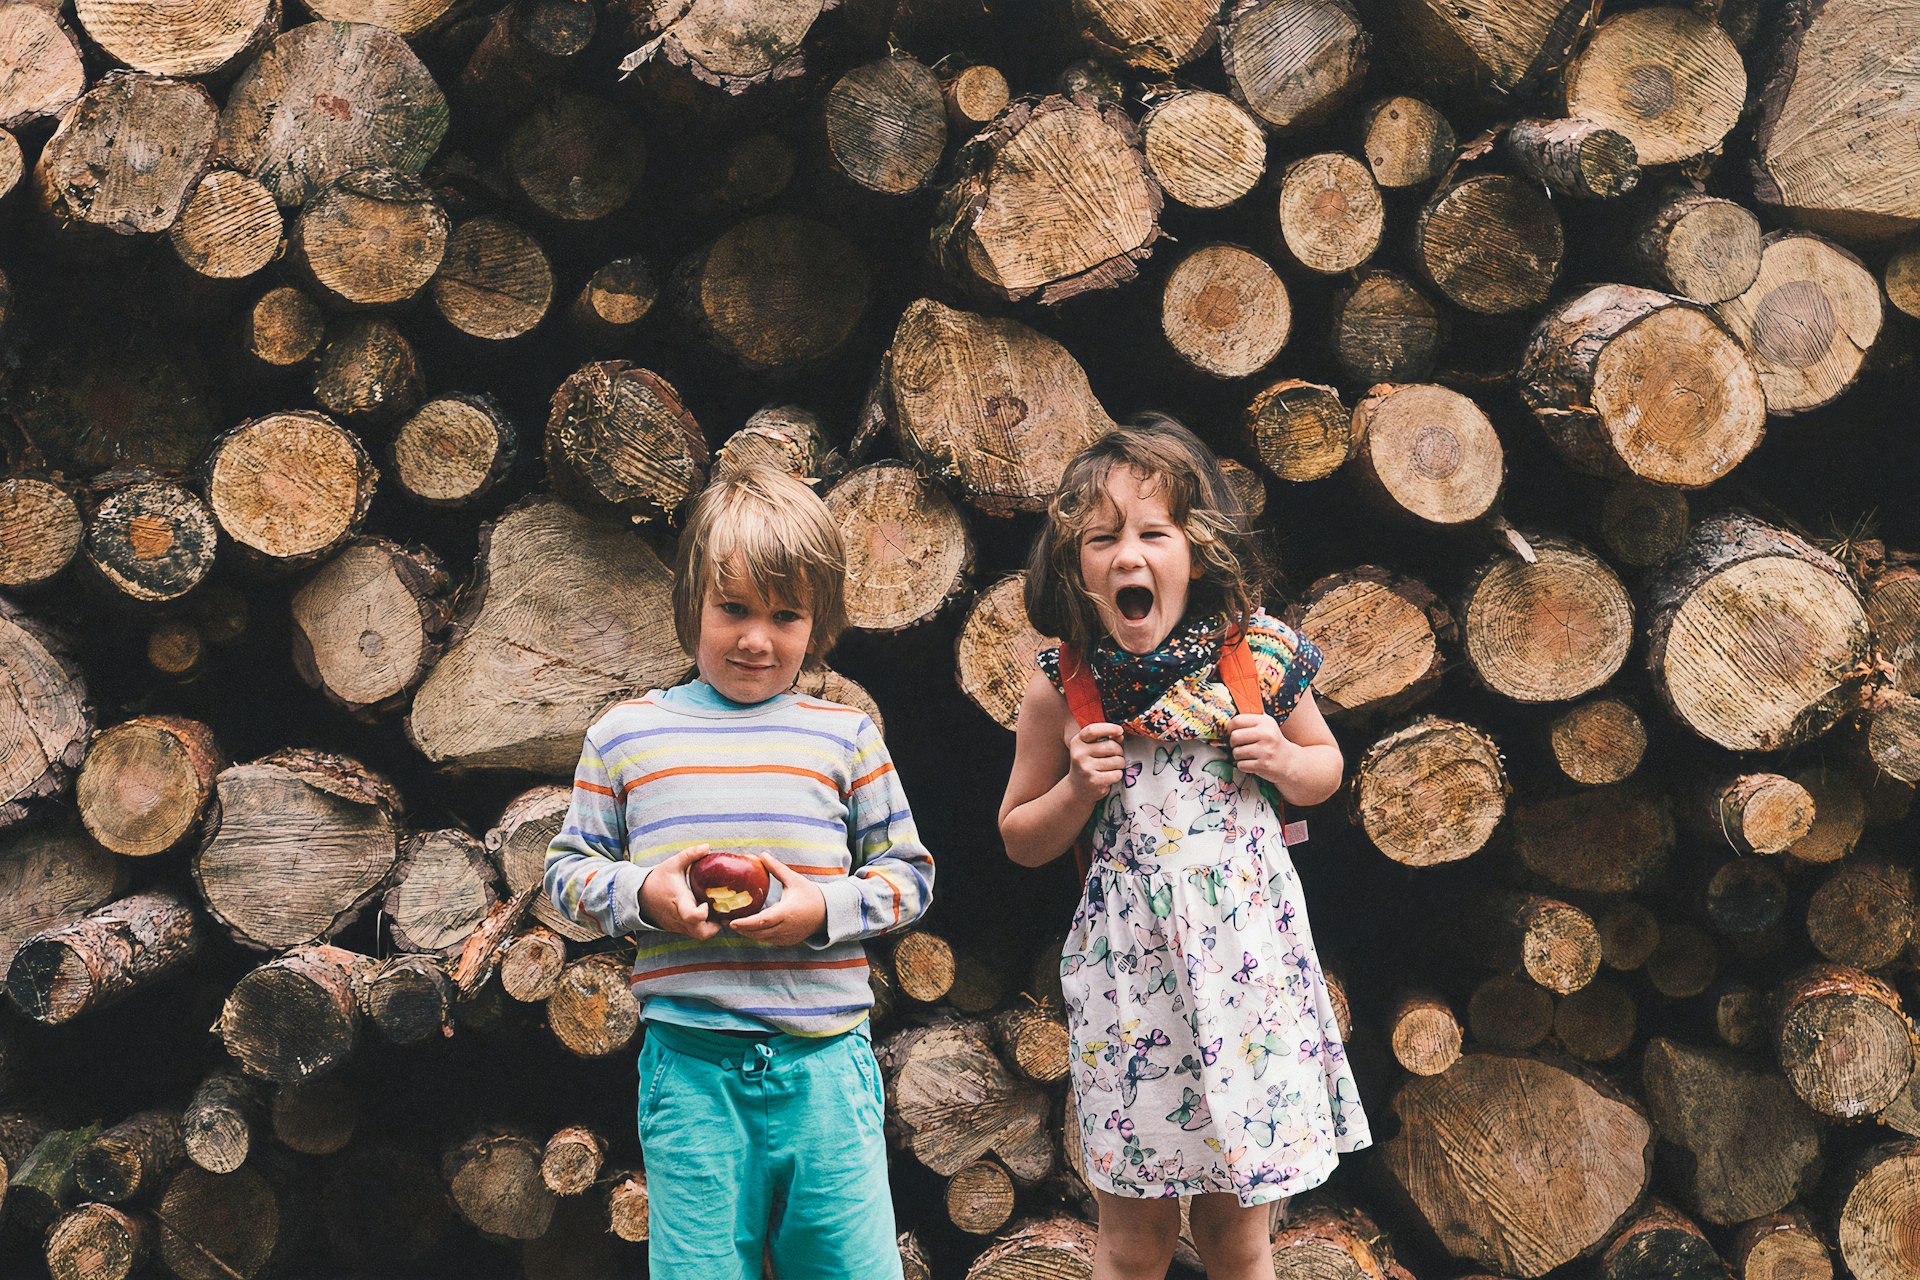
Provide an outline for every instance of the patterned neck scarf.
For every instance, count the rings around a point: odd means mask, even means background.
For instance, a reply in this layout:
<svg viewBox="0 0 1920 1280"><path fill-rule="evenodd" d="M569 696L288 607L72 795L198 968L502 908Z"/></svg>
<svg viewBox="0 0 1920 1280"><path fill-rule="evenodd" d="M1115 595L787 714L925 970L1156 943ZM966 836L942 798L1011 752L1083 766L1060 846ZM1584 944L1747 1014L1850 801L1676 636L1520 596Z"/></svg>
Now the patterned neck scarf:
<svg viewBox="0 0 1920 1280"><path fill-rule="evenodd" d="M1158 648L1146 654L1132 654L1116 646L1109 637L1095 646L1087 660L1108 719L1116 723L1131 721L1154 704L1177 681L1212 667L1219 659L1221 638L1227 625L1224 614L1182 618Z"/></svg>

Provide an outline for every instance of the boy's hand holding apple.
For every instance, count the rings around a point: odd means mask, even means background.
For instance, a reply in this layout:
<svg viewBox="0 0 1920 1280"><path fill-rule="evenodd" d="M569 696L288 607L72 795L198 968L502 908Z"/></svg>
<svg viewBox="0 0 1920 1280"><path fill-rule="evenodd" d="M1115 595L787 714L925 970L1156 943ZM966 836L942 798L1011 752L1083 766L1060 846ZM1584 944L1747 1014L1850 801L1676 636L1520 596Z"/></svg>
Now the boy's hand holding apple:
<svg viewBox="0 0 1920 1280"><path fill-rule="evenodd" d="M729 927L742 936L769 945L794 945L816 936L826 923L826 901L819 887L770 854L760 854L759 859L782 888L779 898L761 910L729 921Z"/></svg>
<svg viewBox="0 0 1920 1280"><path fill-rule="evenodd" d="M641 912L645 918L663 930L702 940L718 936L722 927L709 916L706 900L697 897L689 883L688 868L710 852L709 845L701 844L681 850L653 868L644 881L639 898Z"/></svg>

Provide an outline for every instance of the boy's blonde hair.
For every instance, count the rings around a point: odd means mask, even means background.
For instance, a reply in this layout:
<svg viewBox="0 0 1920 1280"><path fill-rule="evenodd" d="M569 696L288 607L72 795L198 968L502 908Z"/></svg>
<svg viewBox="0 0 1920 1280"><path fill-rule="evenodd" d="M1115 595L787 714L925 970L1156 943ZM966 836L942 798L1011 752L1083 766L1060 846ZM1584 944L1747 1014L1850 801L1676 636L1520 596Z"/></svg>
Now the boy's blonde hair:
<svg viewBox="0 0 1920 1280"><path fill-rule="evenodd" d="M1244 625L1266 585L1268 570L1240 504L1207 446L1184 425L1164 414L1147 413L1097 439L1068 463L1048 508L1048 519L1031 552L1024 590L1025 609L1034 628L1085 652L1105 633L1096 602L1085 585L1079 558L1082 535L1108 509L1107 484L1114 471L1124 468L1162 494L1172 518L1187 536L1198 575L1189 587L1188 615L1224 614L1227 626Z"/></svg>
<svg viewBox="0 0 1920 1280"><path fill-rule="evenodd" d="M701 613L710 592L723 589L737 571L769 602L803 605L813 614L806 660L810 667L821 660L845 628L845 551L840 533L823 501L805 482L768 465L752 465L721 473L696 499L678 544L673 589L675 632L685 652L694 654L699 639Z"/></svg>

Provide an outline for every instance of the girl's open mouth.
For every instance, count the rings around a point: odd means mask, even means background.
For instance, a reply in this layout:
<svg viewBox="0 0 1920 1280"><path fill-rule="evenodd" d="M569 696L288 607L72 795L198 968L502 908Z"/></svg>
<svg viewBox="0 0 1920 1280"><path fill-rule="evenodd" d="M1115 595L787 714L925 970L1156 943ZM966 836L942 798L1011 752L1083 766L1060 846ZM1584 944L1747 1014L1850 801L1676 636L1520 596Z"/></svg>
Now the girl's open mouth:
<svg viewBox="0 0 1920 1280"><path fill-rule="evenodd" d="M1153 607L1153 593L1147 588L1136 586L1122 587L1115 595L1115 605L1120 615L1129 621L1139 621L1145 618Z"/></svg>

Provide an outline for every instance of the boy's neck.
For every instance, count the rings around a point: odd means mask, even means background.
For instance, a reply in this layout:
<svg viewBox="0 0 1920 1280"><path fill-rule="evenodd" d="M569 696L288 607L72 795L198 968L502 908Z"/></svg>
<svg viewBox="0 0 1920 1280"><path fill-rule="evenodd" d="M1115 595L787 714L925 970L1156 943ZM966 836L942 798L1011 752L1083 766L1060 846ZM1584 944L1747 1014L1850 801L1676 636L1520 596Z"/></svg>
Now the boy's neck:
<svg viewBox="0 0 1920 1280"><path fill-rule="evenodd" d="M786 691L755 702L739 702L727 697L703 677L697 676L681 687L688 690L695 700L718 709L741 710L764 706L786 695Z"/></svg>

